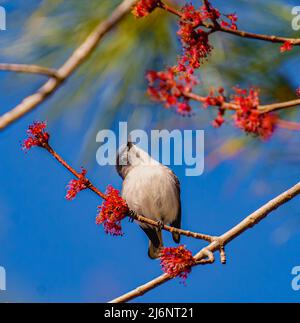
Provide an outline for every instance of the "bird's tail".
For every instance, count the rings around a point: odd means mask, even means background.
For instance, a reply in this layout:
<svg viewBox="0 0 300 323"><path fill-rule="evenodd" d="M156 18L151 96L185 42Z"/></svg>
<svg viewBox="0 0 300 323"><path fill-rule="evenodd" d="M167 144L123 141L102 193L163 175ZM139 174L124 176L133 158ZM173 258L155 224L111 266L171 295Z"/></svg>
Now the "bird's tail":
<svg viewBox="0 0 300 323"><path fill-rule="evenodd" d="M162 233L161 231L155 230L156 231L157 239L156 238L153 242L153 239L149 241L148 255L151 259L155 259L160 257L161 249L163 248Z"/></svg>

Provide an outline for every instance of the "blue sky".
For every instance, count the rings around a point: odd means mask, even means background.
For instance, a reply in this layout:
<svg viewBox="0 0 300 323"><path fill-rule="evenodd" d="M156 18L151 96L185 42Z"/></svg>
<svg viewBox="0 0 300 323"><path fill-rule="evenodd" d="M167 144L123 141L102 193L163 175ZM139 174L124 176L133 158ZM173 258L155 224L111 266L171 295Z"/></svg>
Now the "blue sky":
<svg viewBox="0 0 300 323"><path fill-rule="evenodd" d="M96 209L101 202L92 192L84 191L72 203L65 200L65 187L72 176L41 149L34 149L25 155L20 146L20 142L25 136L27 126L34 120L46 119L54 100L50 99L38 109L15 123L0 135L0 265L5 267L7 275L7 292L0 291L0 302L105 302L140 285L162 273L158 262L147 258L147 238L136 225L124 221L124 237L111 237L105 234L102 228L95 225ZM180 284L177 278L139 298L136 302L208 302L213 301L232 302L285 301L296 302L300 301L300 291L296 292L291 289L291 269L299 264L300 224L299 197L270 214L266 220L233 241L227 247L227 265L221 265L218 260L212 265L194 268L187 281L187 287ZM223 233L266 202L299 181L300 170L297 162L274 157L274 146L279 156L285 152L287 133L281 129L256 155L256 150L250 147L244 154L225 161L211 171L206 170L201 177L185 177L184 167L173 167L181 182L183 211L182 228L217 235ZM90 178L102 191L109 183L121 189L121 181L113 167L99 167L94 159L90 162L80 153L89 127L90 114L77 126L72 127L73 111L67 110L59 121L50 122L51 143L74 167L87 166ZM27 76L17 77L7 73L1 73L1 113L18 103L24 96L35 90L42 81L41 77ZM205 140L211 147L226 131L209 128L205 133ZM204 246L203 242L183 237L181 242L194 252ZM286 70L295 84L300 83L293 64L287 64ZM114 121L113 128L117 127L119 121L127 121L133 116L120 112ZM295 132L290 145L298 152L299 134ZM165 233L165 245L174 245L169 236ZM179 127L186 128L192 127L186 119ZM1 37L13 37L13 31L0 34ZM152 128L150 124L145 126L146 131ZM169 112L163 111L164 116L168 116ZM65 85L59 91L64 92ZM130 102L125 108L130 109ZM11 10L22 10L18 7Z"/></svg>

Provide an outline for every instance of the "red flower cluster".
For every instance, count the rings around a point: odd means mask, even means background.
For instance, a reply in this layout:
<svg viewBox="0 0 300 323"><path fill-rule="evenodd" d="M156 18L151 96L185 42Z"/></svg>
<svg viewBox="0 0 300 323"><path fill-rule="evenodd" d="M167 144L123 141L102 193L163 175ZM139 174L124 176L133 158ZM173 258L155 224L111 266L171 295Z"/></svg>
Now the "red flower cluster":
<svg viewBox="0 0 300 323"><path fill-rule="evenodd" d="M87 188L88 186L88 181L85 176L86 176L87 170L83 168L82 169L81 173L78 179L72 179L67 186L67 190L66 199L69 200L73 200L79 192Z"/></svg>
<svg viewBox="0 0 300 323"><path fill-rule="evenodd" d="M198 27L204 24L204 21L208 19L212 14L208 13L205 8L202 7L202 10L196 10L193 5L186 5L182 8L182 12L179 24L180 27L177 33L180 36L183 48L183 54L179 61L178 67L180 71L185 71L187 66L193 69L199 68L202 63L208 56L211 53L212 47L209 43L208 32L205 31ZM217 10L216 13L219 18L219 14Z"/></svg>
<svg viewBox="0 0 300 323"><path fill-rule="evenodd" d="M118 190L113 188L112 186L108 186L106 191L106 195L107 199L103 203L99 208L98 206L99 212L96 219L96 224L103 224L105 232L112 235L117 236L123 235L121 225L121 221L129 214L129 209L126 202L120 195Z"/></svg>
<svg viewBox="0 0 300 323"><path fill-rule="evenodd" d="M248 133L256 135L263 139L267 139L271 137L275 129L277 121L277 115L269 113L262 114L257 108L259 104L259 98L258 91L254 89L250 89L249 91L239 88L235 88L235 95L233 95L233 99L232 103L236 104L238 108L235 113L234 119L236 126Z"/></svg>
<svg viewBox="0 0 300 323"><path fill-rule="evenodd" d="M194 70L200 67L203 62L212 51L212 47L209 42L209 37L210 31L207 31L207 28L220 28L218 24L237 30L236 23L238 17L234 14L225 15L227 22L221 18L222 14L209 3L206 4L197 9L191 4L186 4L181 10L179 24L180 27L177 33L180 37L183 48L183 55L179 58L177 66L170 67L165 71L155 72L157 71L151 71L147 73L147 77L149 84L148 89L148 93L152 99L162 102L166 108L175 107L180 114L186 115L191 113L190 99L186 94L190 93L192 89L198 82L194 75ZM213 123L216 126L220 126L224 121L223 116L225 111L220 107L218 116ZM206 105L210 105L213 100L224 100L221 92L219 97L208 96Z"/></svg>
<svg viewBox="0 0 300 323"><path fill-rule="evenodd" d="M212 21L214 27L221 17L221 13L209 3L203 6L197 11L194 6L190 4L185 5L182 9L179 24L180 27L177 33L180 36L183 48L183 54L178 63L179 70L185 71L187 66L190 68L195 69L199 68L205 59L207 59L213 48L209 42L209 36L210 32L198 27L210 26ZM234 14L224 15L230 21L228 22L223 19L220 20L221 26L237 30L236 22L238 17Z"/></svg>
<svg viewBox="0 0 300 323"><path fill-rule="evenodd" d="M281 54L282 52L291 51L293 48L293 44L289 41L285 41L287 42L284 42L282 46L281 45L280 49Z"/></svg>
<svg viewBox="0 0 300 323"><path fill-rule="evenodd" d="M175 247L163 248L160 259L161 262L162 270L167 274L174 278L174 277L178 276L184 280L186 280L188 275L191 271L191 267L195 264L195 260L193 257L191 252L185 248L182 244L181 246L174 248Z"/></svg>
<svg viewBox="0 0 300 323"><path fill-rule="evenodd" d="M296 94L299 98L300 96L300 88L299 86L296 90Z"/></svg>
<svg viewBox="0 0 300 323"><path fill-rule="evenodd" d="M225 121L224 117L225 111L225 110L222 105L225 101L224 92L224 88L219 88L218 93L218 95L214 95L214 91L211 91L209 95L207 96L205 101L204 103L204 107L211 106L219 106L218 112L217 116L212 123L212 124L215 128L219 128Z"/></svg>
<svg viewBox="0 0 300 323"><path fill-rule="evenodd" d="M148 93L152 99L156 101L163 102L166 108L175 107L178 113L185 115L191 113L191 108L189 104L189 98L187 98L185 94L192 91L193 86L197 84L196 78L190 73L178 73L175 67L171 67L164 71L157 72L155 71L151 71L147 72L146 77L149 83L148 88Z"/></svg>
<svg viewBox="0 0 300 323"><path fill-rule="evenodd" d="M144 17L148 15L153 11L154 11L156 7L160 4L160 0L140 0L134 7L132 11L133 15L134 15L139 18L140 18Z"/></svg>
<svg viewBox="0 0 300 323"><path fill-rule="evenodd" d="M225 121L224 117L225 113L225 109L221 107L218 109L218 113L217 116L213 121L212 123L213 127L218 128L222 126L222 125Z"/></svg>
<svg viewBox="0 0 300 323"><path fill-rule="evenodd" d="M221 22L221 26L227 28L234 29L232 30L237 30L237 26L236 23L238 19L237 15L235 13L231 14L228 14L224 16L230 21L226 21L222 19Z"/></svg>
<svg viewBox="0 0 300 323"><path fill-rule="evenodd" d="M46 127L46 123L44 122L34 122L33 124L29 126L28 131L27 129L28 138L23 141L22 147L24 150L28 150L33 147L36 146L43 147L48 144L49 139L50 135L45 131Z"/></svg>
<svg viewBox="0 0 300 323"><path fill-rule="evenodd" d="M274 131L278 120L277 115L270 113L262 113L258 110L259 100L258 91L252 88L248 91L244 89L234 88L235 92L229 104L233 104L235 106L233 118L236 126L248 133L256 135L265 140L270 138ZM223 103L225 103L224 89L220 87L218 95L214 95L213 91L206 97L205 106L219 106L218 114L213 123L213 127L220 127L225 122L224 115L226 111L226 108Z"/></svg>

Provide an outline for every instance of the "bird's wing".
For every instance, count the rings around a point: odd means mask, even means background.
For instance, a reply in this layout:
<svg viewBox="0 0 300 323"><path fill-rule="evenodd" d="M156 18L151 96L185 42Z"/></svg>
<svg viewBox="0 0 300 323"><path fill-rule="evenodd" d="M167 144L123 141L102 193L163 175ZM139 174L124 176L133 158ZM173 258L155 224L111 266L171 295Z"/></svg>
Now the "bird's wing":
<svg viewBox="0 0 300 323"><path fill-rule="evenodd" d="M181 228L181 194L180 183L176 175L171 171L171 175L175 183L176 188L176 192L178 201L178 210L177 215L175 219L170 225L176 228ZM180 236L178 233L174 233L172 234L174 242L179 243L180 241Z"/></svg>

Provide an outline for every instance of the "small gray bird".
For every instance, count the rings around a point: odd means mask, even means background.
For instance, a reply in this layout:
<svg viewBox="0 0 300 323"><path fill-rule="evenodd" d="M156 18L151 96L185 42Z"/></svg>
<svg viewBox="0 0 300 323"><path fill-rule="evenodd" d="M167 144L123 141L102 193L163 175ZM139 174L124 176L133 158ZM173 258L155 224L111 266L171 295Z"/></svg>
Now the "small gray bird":
<svg viewBox="0 0 300 323"><path fill-rule="evenodd" d="M167 167L158 162L152 158L144 151L129 141L126 146L120 147L117 157L116 170L123 179L122 196L126 201L130 209L138 214L153 220L158 221L162 224L169 224L174 227L181 228L181 211L180 184L176 175ZM149 245L148 254L150 258L154 259L159 257L162 246L163 248L162 234L160 229L140 222L137 222L149 238ZM173 239L178 244L181 236L177 233L172 233Z"/></svg>

